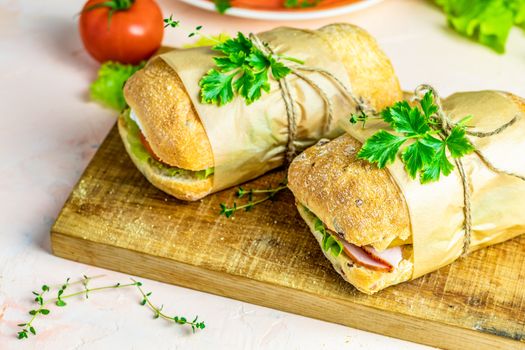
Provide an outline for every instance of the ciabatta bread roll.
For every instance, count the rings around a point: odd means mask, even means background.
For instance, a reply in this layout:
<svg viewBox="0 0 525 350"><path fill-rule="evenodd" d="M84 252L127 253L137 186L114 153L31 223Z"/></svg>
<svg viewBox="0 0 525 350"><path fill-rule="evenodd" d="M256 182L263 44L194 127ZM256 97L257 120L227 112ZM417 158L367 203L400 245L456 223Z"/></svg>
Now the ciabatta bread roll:
<svg viewBox="0 0 525 350"><path fill-rule="evenodd" d="M392 285L406 281L450 263L460 256L464 237L462 204L461 183L455 171L438 184L421 184L402 173L394 176L390 168L380 169L375 165L356 157L363 143L347 133L329 142L320 142L296 157L290 166L288 174L288 185L295 197L299 212L308 225L337 272L360 291L371 294ZM470 251L501 242L525 232L525 181L489 169L479 157L471 153L464 161L472 189L471 194L473 229ZM443 101L444 111L457 120L469 114L473 116L471 123L477 128L492 130L514 118L518 121L499 134L481 139L470 138L473 144L502 169L521 174L525 174L523 162L514 162L525 154L525 101L509 93L487 91L455 94ZM419 254L431 256L438 249L443 249L434 260L426 261L424 271L415 276L415 258L414 233L415 213L425 207L423 215L428 215L427 224L439 227L453 221L454 232L447 232L443 235L452 239L427 237L423 242L419 241ZM413 184L411 191L427 191L418 197L411 193L412 207L409 207L403 187L407 183ZM449 205L435 200L434 195L451 201ZM449 211L445 217L439 216L441 206ZM336 240L340 245L332 244Z"/></svg>
<svg viewBox="0 0 525 350"><path fill-rule="evenodd" d="M208 135L194 105L178 73L161 58L157 57L129 79L124 88L124 94L131 111L121 117L118 124L123 141L132 160L153 185L177 198L185 200L197 200L214 191L213 182L213 170L216 165L213 152ZM334 24L322 28L316 31L316 35L329 47L334 60L340 61L344 66L354 94L364 99L374 108L380 109L402 98L402 93L396 76L389 60L371 36L361 28L348 24ZM314 141L310 135L302 142L307 145ZM250 178L262 175L262 173L251 173ZM282 162L273 163L271 167L279 166ZM235 181L228 185L233 186L239 181Z"/></svg>

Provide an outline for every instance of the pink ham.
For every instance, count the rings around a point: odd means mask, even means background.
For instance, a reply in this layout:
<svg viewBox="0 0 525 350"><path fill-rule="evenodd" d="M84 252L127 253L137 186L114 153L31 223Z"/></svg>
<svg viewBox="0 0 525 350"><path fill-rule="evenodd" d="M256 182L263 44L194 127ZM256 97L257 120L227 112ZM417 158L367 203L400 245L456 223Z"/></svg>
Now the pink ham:
<svg viewBox="0 0 525 350"><path fill-rule="evenodd" d="M380 252L370 246L361 247L364 251L370 255L375 259L387 264L393 267L393 268L397 267L403 258L402 253L402 248L399 246L393 247Z"/></svg>
<svg viewBox="0 0 525 350"><path fill-rule="evenodd" d="M368 246L364 247L359 247L344 240L339 240L343 245L343 250L354 262L358 264L374 270L390 272L396 267L402 259L402 251L401 247L395 247L384 250L386 251L379 252L373 248Z"/></svg>

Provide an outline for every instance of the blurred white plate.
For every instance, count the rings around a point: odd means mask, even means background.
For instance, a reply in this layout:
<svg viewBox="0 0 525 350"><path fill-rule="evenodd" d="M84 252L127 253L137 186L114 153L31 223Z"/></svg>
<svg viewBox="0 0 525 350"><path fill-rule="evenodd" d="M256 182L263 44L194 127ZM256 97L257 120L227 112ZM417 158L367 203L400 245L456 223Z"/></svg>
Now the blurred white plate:
<svg viewBox="0 0 525 350"><path fill-rule="evenodd" d="M234 7L227 10L225 14L238 17L269 20L303 20L316 19L337 16L360 10L376 4L383 0L362 0L357 2L349 4L341 4L341 5L328 8L315 8L291 10L258 10ZM181 0L182 2L204 9L211 11L217 11L213 2L208 0Z"/></svg>

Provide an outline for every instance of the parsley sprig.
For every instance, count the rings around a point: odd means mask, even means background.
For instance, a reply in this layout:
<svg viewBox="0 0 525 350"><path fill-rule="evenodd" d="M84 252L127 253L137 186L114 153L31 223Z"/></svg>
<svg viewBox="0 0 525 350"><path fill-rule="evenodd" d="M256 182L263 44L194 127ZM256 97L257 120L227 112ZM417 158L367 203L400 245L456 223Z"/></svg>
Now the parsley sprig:
<svg viewBox="0 0 525 350"><path fill-rule="evenodd" d="M217 68L210 69L201 79L199 83L201 90L201 102L209 104L224 105L232 101L236 94L244 98L247 104L251 104L262 96L262 92L270 92L270 75L274 80L279 80L291 73L291 69L281 62L280 59L291 61L302 65L302 61L294 58L275 55L267 55L254 45L252 41L239 31L236 37L214 46L212 49L221 53L223 55L213 58Z"/></svg>
<svg viewBox="0 0 525 350"><path fill-rule="evenodd" d="M468 116L456 123L447 131L443 130L441 122L437 116L438 107L434 102L433 92L429 90L419 102L419 106L410 106L408 102L404 101L399 102L381 112L381 117L396 133L390 133L382 129L366 140L357 157L373 163L377 163L378 168L383 168L394 161L399 154L410 177L415 179L419 173L421 184L439 180L441 175L448 176L454 168L450 158L460 158L474 151L474 147L466 136L466 124L472 117ZM357 118L355 116L350 122L356 122Z"/></svg>

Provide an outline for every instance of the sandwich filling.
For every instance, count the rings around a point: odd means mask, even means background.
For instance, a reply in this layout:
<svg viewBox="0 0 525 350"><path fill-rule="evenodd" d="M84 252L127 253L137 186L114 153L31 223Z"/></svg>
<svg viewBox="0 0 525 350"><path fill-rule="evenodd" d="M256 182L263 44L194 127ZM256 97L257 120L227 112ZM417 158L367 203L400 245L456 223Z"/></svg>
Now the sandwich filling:
<svg viewBox="0 0 525 350"><path fill-rule="evenodd" d="M403 259L403 246L396 246L388 248L383 251L379 251L370 246L358 246L348 242L340 235L326 228L323 222L313 213L304 206L302 207L313 217L315 224L315 231L322 235L322 239L321 246L324 251L337 257L340 254L344 254L350 258L356 264L373 270L385 272L391 272L395 270Z"/></svg>
<svg viewBox="0 0 525 350"><path fill-rule="evenodd" d="M134 157L142 162L146 162L151 166L157 169L162 175L170 177L179 176L188 176L199 180L203 180L214 174L214 167L196 171L179 168L165 163L156 156L140 128L140 123L130 110L126 110L122 116L123 116L128 134L127 141L129 144Z"/></svg>

